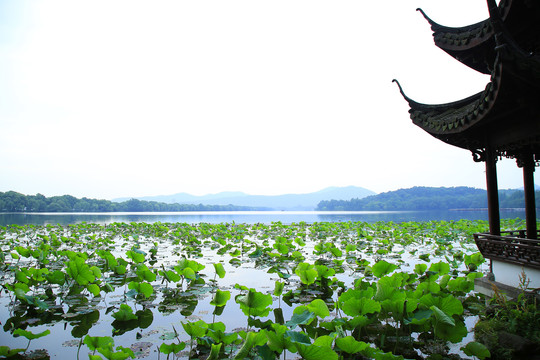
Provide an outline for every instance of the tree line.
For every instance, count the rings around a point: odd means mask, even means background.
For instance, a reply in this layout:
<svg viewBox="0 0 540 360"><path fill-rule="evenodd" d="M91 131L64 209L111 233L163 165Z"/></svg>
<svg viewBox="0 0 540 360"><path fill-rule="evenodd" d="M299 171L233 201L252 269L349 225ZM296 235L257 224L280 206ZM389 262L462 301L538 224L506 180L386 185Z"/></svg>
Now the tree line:
<svg viewBox="0 0 540 360"><path fill-rule="evenodd" d="M84 197L80 199L70 195L47 197L41 194L31 195L26 195L13 191L0 192L0 212L146 212L201 211L237 211L264 210L266 209L252 207L229 205L178 204L171 204L153 201L144 201L136 199L132 199L122 202L114 202L106 200L92 199Z"/></svg>
<svg viewBox="0 0 540 360"><path fill-rule="evenodd" d="M485 190L468 187L415 187L407 189L401 189L370 196L361 199L321 201L315 210L324 211L386 211L409 210L438 210L461 209L474 209L487 208L487 194ZM520 190L499 190L499 204L500 208L525 208L524 192ZM536 191L536 206L540 208L540 192Z"/></svg>

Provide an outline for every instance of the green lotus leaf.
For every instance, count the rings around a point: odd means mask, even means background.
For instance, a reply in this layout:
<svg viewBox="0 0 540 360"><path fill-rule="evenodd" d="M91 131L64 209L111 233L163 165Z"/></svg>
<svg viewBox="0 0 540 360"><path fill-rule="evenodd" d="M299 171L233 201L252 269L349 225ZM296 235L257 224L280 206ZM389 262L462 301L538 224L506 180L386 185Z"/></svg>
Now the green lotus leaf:
<svg viewBox="0 0 540 360"><path fill-rule="evenodd" d="M381 308L381 304L377 301L369 298L351 298L341 304L340 307L344 313L350 316L354 316L363 315L371 313L375 313L380 312Z"/></svg>
<svg viewBox="0 0 540 360"><path fill-rule="evenodd" d="M213 263L214 268L216 273L220 278L224 278L226 274L225 270L223 266L223 264L218 262L219 263Z"/></svg>
<svg viewBox="0 0 540 360"><path fill-rule="evenodd" d="M95 281L95 274L91 271L89 266L85 263L85 259L77 256L72 260L67 263L66 273L78 283L79 285L84 286L90 283Z"/></svg>
<svg viewBox="0 0 540 360"><path fill-rule="evenodd" d="M298 265L295 270L295 274L297 274L300 278L301 282L306 285L309 285L314 283L318 275L317 271L313 265L304 262L299 264Z"/></svg>
<svg viewBox="0 0 540 360"><path fill-rule="evenodd" d="M438 322L440 322L451 326L455 326L455 323L454 319L436 306L435 307L434 305L429 308L432 310L434 315Z"/></svg>
<svg viewBox="0 0 540 360"><path fill-rule="evenodd" d="M314 299L311 303L307 305L308 310L312 312L316 315L321 318L324 318L330 315L330 313L327 305L323 300L319 299Z"/></svg>
<svg viewBox="0 0 540 360"><path fill-rule="evenodd" d="M296 345L299 353L303 359L308 360L318 360L322 359L329 360L336 360L340 357L338 355L331 347L327 346L308 345L301 343L297 343Z"/></svg>
<svg viewBox="0 0 540 360"><path fill-rule="evenodd" d="M207 359L208 360L215 360L219 359L219 355L222 345L222 343L217 343L219 344L211 344L211 349L210 354Z"/></svg>
<svg viewBox="0 0 540 360"><path fill-rule="evenodd" d="M62 271L56 270L55 270L46 275L46 278L48 282L52 284L56 284L61 285L61 286L65 284L65 275Z"/></svg>
<svg viewBox="0 0 540 360"><path fill-rule="evenodd" d="M140 264L138 263L143 263L145 260L145 253L137 249L131 249L133 250L128 250L125 255L135 263Z"/></svg>
<svg viewBox="0 0 540 360"><path fill-rule="evenodd" d="M315 313L312 312L308 310L304 310L303 312L299 313L294 313L290 320L286 322L287 327L291 328L289 329L293 329L298 325L306 325L312 322L316 317Z"/></svg>
<svg viewBox="0 0 540 360"><path fill-rule="evenodd" d="M231 297L231 295L230 291L222 291L218 289L217 289L213 299L210 301L210 305L215 306L225 306L227 302Z"/></svg>
<svg viewBox="0 0 540 360"><path fill-rule="evenodd" d="M147 266L143 264L139 264L135 272L140 280L143 281L152 282L156 280L156 274L150 270Z"/></svg>
<svg viewBox="0 0 540 360"><path fill-rule="evenodd" d="M248 293L244 295L240 295L236 296L235 300L240 306L245 315L250 316L267 316L270 310L269 306L273 303L272 295L268 294L263 294L253 289L249 289Z"/></svg>
<svg viewBox="0 0 540 360"><path fill-rule="evenodd" d="M332 268L330 268L325 265L315 265L315 268L318 274L317 277L320 279L324 278L328 278L335 275L336 271Z"/></svg>
<svg viewBox="0 0 540 360"><path fill-rule="evenodd" d="M100 287L96 284L88 284L86 287L90 293L91 293L95 296L99 296L100 292Z"/></svg>
<svg viewBox="0 0 540 360"><path fill-rule="evenodd" d="M188 335L192 338L196 338L201 337L205 335L208 329L208 324L201 320L199 320L195 322L181 323L184 329Z"/></svg>
<svg viewBox="0 0 540 360"><path fill-rule="evenodd" d="M273 294L276 296L281 296L284 288L284 283L280 281L276 281L275 284L275 286Z"/></svg>
<svg viewBox="0 0 540 360"><path fill-rule="evenodd" d="M99 348L105 348L112 347L114 343L114 341L112 337L105 336L103 337L93 337L88 335L84 338L83 343L88 346L89 349L93 351L98 349Z"/></svg>
<svg viewBox="0 0 540 360"><path fill-rule="evenodd" d="M98 348L97 351L103 355L109 360L124 360L130 357L134 357L134 353L131 349L127 349L119 346L117 349L121 350L116 352L111 348L113 347L107 348Z"/></svg>
<svg viewBox="0 0 540 360"><path fill-rule="evenodd" d="M29 331L18 328L13 331L13 335L16 337L18 336L22 336L29 340L40 338L49 334L50 334L50 330L46 330L42 332L38 333L35 334Z"/></svg>
<svg viewBox="0 0 540 360"><path fill-rule="evenodd" d="M249 353L254 346L259 345L259 346L264 344L267 342L267 338L265 332L250 332L246 335L244 343L234 358L235 360L239 360L243 359L249 355Z"/></svg>
<svg viewBox="0 0 540 360"><path fill-rule="evenodd" d="M125 304L121 304L119 310L116 312L112 314L112 317L118 321L123 322L123 321L136 320L138 317L134 314L132 309L129 305Z"/></svg>
<svg viewBox="0 0 540 360"><path fill-rule="evenodd" d="M364 342L355 340L354 337L350 336L345 336L347 337L340 338L336 338L336 345L343 351L347 353L352 354L358 353L363 350L369 346L370 345Z"/></svg>
<svg viewBox="0 0 540 360"><path fill-rule="evenodd" d="M374 264L371 268L373 275L379 278L397 269L397 265L392 264L385 261L385 260L381 260Z"/></svg>
<svg viewBox="0 0 540 360"><path fill-rule="evenodd" d="M460 348L463 350L466 355L476 357L482 360L491 356L490 352L485 345L482 344L478 342L470 342L465 346Z"/></svg>
<svg viewBox="0 0 540 360"><path fill-rule="evenodd" d="M468 333L467 327L465 325L461 320L455 320L455 325L453 326L448 324L444 322L439 322L435 324L434 331L436 337L449 341L453 343L459 343Z"/></svg>
<svg viewBox="0 0 540 360"><path fill-rule="evenodd" d="M2 356L8 358L13 356L21 352L25 352L25 349L23 348L18 348L12 349L7 346L0 346L0 356Z"/></svg>
<svg viewBox="0 0 540 360"><path fill-rule="evenodd" d="M287 346L288 341L285 336L285 334L288 329L286 326L275 323L271 325L273 331L266 331L266 335L268 339L268 346L274 351L281 353Z"/></svg>
<svg viewBox="0 0 540 360"><path fill-rule="evenodd" d="M150 297L153 293L154 290L151 284L146 282L137 282L133 281L128 284L128 288L134 290L138 293L144 295L145 299L146 298Z"/></svg>
<svg viewBox="0 0 540 360"><path fill-rule="evenodd" d="M162 276L163 276L166 281L168 282L175 283L179 281L180 281L181 277L175 271L171 270L165 270L163 266L163 270L160 270L158 273Z"/></svg>
<svg viewBox="0 0 540 360"><path fill-rule="evenodd" d="M427 269L427 264L421 263L419 263L415 265L414 272L419 275L423 275Z"/></svg>
<svg viewBox="0 0 540 360"><path fill-rule="evenodd" d="M429 271L435 272L442 275L447 274L448 274L450 270L450 266L446 263L441 261L440 262L431 264L430 268L429 266Z"/></svg>
<svg viewBox="0 0 540 360"><path fill-rule="evenodd" d="M181 351L187 346L184 342L180 342L179 344L173 343L169 344L163 343L159 346L159 351L162 353L167 355L172 353L173 354L179 353Z"/></svg>

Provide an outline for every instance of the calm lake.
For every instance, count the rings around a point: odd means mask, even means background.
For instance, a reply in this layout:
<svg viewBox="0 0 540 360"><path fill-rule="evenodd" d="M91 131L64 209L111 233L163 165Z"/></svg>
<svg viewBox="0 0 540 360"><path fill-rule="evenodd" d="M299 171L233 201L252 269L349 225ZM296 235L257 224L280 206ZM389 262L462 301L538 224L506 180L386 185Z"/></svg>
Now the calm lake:
<svg viewBox="0 0 540 360"><path fill-rule="evenodd" d="M112 213L0 213L0 226L12 224L23 225L32 224L36 225L57 224L65 225L85 222L90 223L107 224L117 222L145 222L150 223L161 222L166 223L177 222L193 224L202 223L240 223L253 224L258 223L269 224L273 222L279 222L286 224L304 222L308 223L321 222L362 221L366 222L389 221L395 222L416 221L447 220L446 221L463 219L472 220L488 220L488 211L480 210L451 210L449 211L359 211L351 212L329 211L325 212L317 211L263 211L217 212L168 212ZM501 210L501 218L525 218L525 212L522 208L514 210Z"/></svg>

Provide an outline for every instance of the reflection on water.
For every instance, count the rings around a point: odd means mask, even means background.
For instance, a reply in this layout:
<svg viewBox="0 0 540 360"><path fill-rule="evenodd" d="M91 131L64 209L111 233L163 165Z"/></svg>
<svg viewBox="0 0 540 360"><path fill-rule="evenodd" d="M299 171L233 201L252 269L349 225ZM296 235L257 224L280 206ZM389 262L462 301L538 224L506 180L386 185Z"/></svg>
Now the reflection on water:
<svg viewBox="0 0 540 360"><path fill-rule="evenodd" d="M65 225L85 222L103 224L118 222L145 222L149 223L160 222L179 222L192 224L201 223L245 223L249 224L260 223L268 224L279 221L285 224L304 222L308 223L321 222L361 221L368 222L384 221L403 222L408 221L457 220L461 219L474 220L488 220L488 211L477 210L479 211L397 211L393 212L385 211L331 212L301 211L263 211L241 212L156 212L134 213L0 213L0 225L16 224L21 225L32 224L36 225L57 224ZM501 218L525 218L525 210L501 210Z"/></svg>

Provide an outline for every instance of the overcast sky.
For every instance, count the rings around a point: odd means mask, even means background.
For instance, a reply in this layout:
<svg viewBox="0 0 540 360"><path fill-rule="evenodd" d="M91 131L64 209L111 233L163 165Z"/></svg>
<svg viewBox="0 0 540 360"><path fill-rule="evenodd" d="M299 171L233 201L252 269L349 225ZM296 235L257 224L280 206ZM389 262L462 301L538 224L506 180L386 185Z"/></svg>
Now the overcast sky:
<svg viewBox="0 0 540 360"><path fill-rule="evenodd" d="M463 26L487 18L486 0L399 0L377 1L342 0L194 1L44 1L0 0L0 191L14 190L25 194L64 195L109 199L118 197L167 194L186 192L199 195L224 191L242 191L252 194L306 193L330 186L359 186L380 192L415 186L471 186L485 188L484 163L473 163L471 153L442 143L411 123L407 106L392 79L399 79L407 95L422 103L442 103L461 99L482 90L490 79L464 66L434 46L429 25L415 9L421 6L434 21L451 26ZM504 160L498 164L500 189L522 187L522 174L513 161Z"/></svg>

